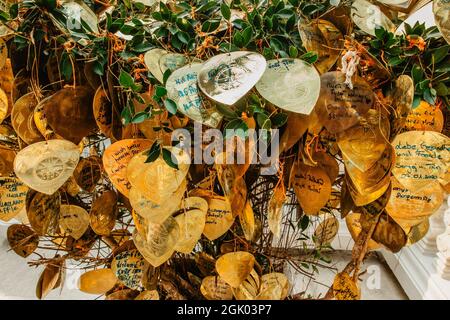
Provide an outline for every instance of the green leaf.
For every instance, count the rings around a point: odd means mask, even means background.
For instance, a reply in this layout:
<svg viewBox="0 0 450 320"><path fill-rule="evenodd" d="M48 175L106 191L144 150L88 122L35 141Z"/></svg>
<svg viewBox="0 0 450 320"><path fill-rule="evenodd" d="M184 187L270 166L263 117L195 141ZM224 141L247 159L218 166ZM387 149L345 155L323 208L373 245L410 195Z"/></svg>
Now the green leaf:
<svg viewBox="0 0 450 320"><path fill-rule="evenodd" d="M422 100L420 96L416 95L415 95L413 100L412 109L413 109L417 108L420 104L421 100Z"/></svg>
<svg viewBox="0 0 450 320"><path fill-rule="evenodd" d="M247 135L248 127L247 125L242 119L238 118L239 119L234 119L228 122L225 127L224 129L225 133L225 139L230 138L236 135L244 139Z"/></svg>
<svg viewBox="0 0 450 320"><path fill-rule="evenodd" d="M307 229L310 221L309 218L309 216L305 215L303 215L300 221L300 227L302 230L303 231Z"/></svg>
<svg viewBox="0 0 450 320"><path fill-rule="evenodd" d="M434 50L433 50L432 54L434 58L434 62L435 66L437 64L446 58L449 52L450 46L448 45L444 46L442 46ZM450 60L450 57L449 58Z"/></svg>
<svg viewBox="0 0 450 320"><path fill-rule="evenodd" d="M424 71L423 73L422 69L419 65L415 64L414 64L411 70L411 76L414 82L414 84L421 82L424 76Z"/></svg>
<svg viewBox="0 0 450 320"><path fill-rule="evenodd" d="M450 93L449 89L443 82L439 82L438 84L434 86L435 91L436 89L436 94L439 96L445 96L449 94Z"/></svg>
<svg viewBox="0 0 450 320"><path fill-rule="evenodd" d="M70 56L65 52L62 54L62 58L60 63L61 71L62 74L65 80L68 81L71 79L73 73L71 59L70 61Z"/></svg>
<svg viewBox="0 0 450 320"><path fill-rule="evenodd" d="M386 33L386 32L382 27L378 26L376 26L375 30L375 34L377 38L377 39L382 40L383 40Z"/></svg>
<svg viewBox="0 0 450 320"><path fill-rule="evenodd" d="M425 101L432 105L435 105L436 101L436 90L431 88L426 88L424 91L423 96Z"/></svg>
<svg viewBox="0 0 450 320"><path fill-rule="evenodd" d="M257 113L256 115L256 119L258 124L261 129L270 130L272 125L270 118L264 113Z"/></svg>
<svg viewBox="0 0 450 320"><path fill-rule="evenodd" d="M131 122L132 114L131 109L128 105L126 106L125 106L121 113L121 117L122 123L123 125L127 125Z"/></svg>
<svg viewBox="0 0 450 320"><path fill-rule="evenodd" d="M177 104L171 99L167 98L164 100L164 104L167 110L172 114L176 114L177 110Z"/></svg>
<svg viewBox="0 0 450 320"><path fill-rule="evenodd" d="M130 88L135 84L134 81L133 77L128 73L123 70L122 70L119 76L119 84L125 88Z"/></svg>
<svg viewBox="0 0 450 320"><path fill-rule="evenodd" d="M222 15L225 20L230 20L231 16L231 11L227 4L223 3L222 3L220 8L221 12Z"/></svg>
<svg viewBox="0 0 450 320"><path fill-rule="evenodd" d="M161 152L161 148L159 143L158 140L156 140L150 149L147 154L147 158L145 162L146 163L150 163L155 161L159 156Z"/></svg>
<svg viewBox="0 0 450 320"><path fill-rule="evenodd" d="M402 58L398 57L393 57L388 60L388 65L393 66L395 66L401 64L404 60Z"/></svg>
<svg viewBox="0 0 450 320"><path fill-rule="evenodd" d="M165 148L163 148L162 151L163 158L168 165L173 168L178 170L178 164L173 161L172 155L171 151Z"/></svg>
<svg viewBox="0 0 450 320"><path fill-rule="evenodd" d="M231 119L235 119L237 116L237 114L231 110L231 109L224 105L218 104L217 103L216 108L225 118Z"/></svg>
<svg viewBox="0 0 450 320"><path fill-rule="evenodd" d="M318 53L315 51L310 51L300 56L300 60L301 59L311 64L314 64L318 59Z"/></svg>
<svg viewBox="0 0 450 320"><path fill-rule="evenodd" d="M167 89L164 87L158 85L157 87L156 85L155 92L155 96L159 98L160 98L166 95L167 93Z"/></svg>
<svg viewBox="0 0 450 320"><path fill-rule="evenodd" d="M241 33L242 32L237 31L234 33L233 40L233 44L240 48L242 48L244 46L244 42L243 37Z"/></svg>
<svg viewBox="0 0 450 320"><path fill-rule="evenodd" d="M13 3L15 4L12 4L9 10L10 19L15 19L18 15L18 8L19 4L17 3Z"/></svg>
<svg viewBox="0 0 450 320"><path fill-rule="evenodd" d="M143 122L149 118L149 114L147 112L143 111L135 114L131 120L131 123L138 124Z"/></svg>
<svg viewBox="0 0 450 320"><path fill-rule="evenodd" d="M213 32L214 31L218 28L220 24L220 20L216 19L211 19L205 21L202 26L202 32L207 33Z"/></svg>
<svg viewBox="0 0 450 320"><path fill-rule="evenodd" d="M187 45L189 43L190 39L190 37L188 33L186 32L181 31L176 34L178 38L182 43Z"/></svg>
<svg viewBox="0 0 450 320"><path fill-rule="evenodd" d="M164 72L163 77L163 84L166 85L167 80L170 76L172 74L172 70L168 69Z"/></svg>
<svg viewBox="0 0 450 320"><path fill-rule="evenodd" d="M283 45L279 39L272 37L269 42L270 43L270 47L275 51L278 52L283 50Z"/></svg>
<svg viewBox="0 0 450 320"><path fill-rule="evenodd" d="M286 113L276 113L271 119L272 124L276 127L278 128L281 127L287 122L288 116Z"/></svg>
<svg viewBox="0 0 450 320"><path fill-rule="evenodd" d="M289 48L289 56L292 58L296 58L298 55L298 49L294 46L291 45Z"/></svg>
<svg viewBox="0 0 450 320"><path fill-rule="evenodd" d="M244 29L242 33L243 41L243 46L241 47L246 47L250 42L252 38L253 33L252 28L253 27L249 26L248 27Z"/></svg>

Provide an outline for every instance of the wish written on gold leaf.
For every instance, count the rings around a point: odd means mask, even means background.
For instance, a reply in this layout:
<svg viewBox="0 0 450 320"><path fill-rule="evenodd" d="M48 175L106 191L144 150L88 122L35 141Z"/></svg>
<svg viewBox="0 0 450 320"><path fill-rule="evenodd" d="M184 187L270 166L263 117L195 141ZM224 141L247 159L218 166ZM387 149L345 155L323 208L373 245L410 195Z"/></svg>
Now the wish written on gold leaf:
<svg viewBox="0 0 450 320"><path fill-rule="evenodd" d="M6 251L40 272L32 285L38 299L68 298L67 288L76 286L87 299L124 300L353 300L369 298L362 282L373 250L402 254L404 250L435 231L450 190L449 0L412 0L218 1L200 0L178 1L155 0L103 2L86 0L32 1L2 1L0 19L0 218L6 238ZM30 289L27 280L0 268L5 276L7 297L19 283ZM445 265L445 234L438 237L439 271ZM336 264L335 257L338 250L348 250L348 261ZM323 280L323 269L334 269L334 279ZM353 241L341 241L343 229L348 229Z"/></svg>

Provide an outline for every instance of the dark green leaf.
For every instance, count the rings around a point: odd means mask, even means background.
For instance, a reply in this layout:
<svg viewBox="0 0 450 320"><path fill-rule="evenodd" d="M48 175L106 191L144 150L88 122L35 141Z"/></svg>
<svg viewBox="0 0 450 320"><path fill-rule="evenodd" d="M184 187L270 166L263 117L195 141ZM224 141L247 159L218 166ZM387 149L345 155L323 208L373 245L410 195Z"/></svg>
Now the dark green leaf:
<svg viewBox="0 0 450 320"><path fill-rule="evenodd" d="M155 161L159 156L161 152L161 148L159 143L158 140L156 140L150 149L147 154L147 158L145 162L146 163L150 163Z"/></svg>
<svg viewBox="0 0 450 320"><path fill-rule="evenodd" d="M411 76L414 82L414 84L421 82L424 76L424 74L421 67L419 65L415 64L414 64L411 70Z"/></svg>
<svg viewBox="0 0 450 320"><path fill-rule="evenodd" d="M128 73L123 70L122 70L119 76L119 84L125 88L130 88L135 84L134 81L133 77Z"/></svg>
<svg viewBox="0 0 450 320"><path fill-rule="evenodd" d="M135 114L131 120L131 123L138 124L143 122L149 118L149 114L147 112L143 111Z"/></svg>
<svg viewBox="0 0 450 320"><path fill-rule="evenodd" d="M122 123L123 125L127 125L131 122L132 114L131 110L129 106L125 106L121 113L121 117Z"/></svg>
<svg viewBox="0 0 450 320"><path fill-rule="evenodd" d="M261 129L270 130L272 125L270 118L264 113L257 113L256 115L256 119L258 124Z"/></svg>
<svg viewBox="0 0 450 320"><path fill-rule="evenodd" d="M291 58L296 58L298 55L298 49L294 46L291 45L289 48L289 54Z"/></svg>
<svg viewBox="0 0 450 320"><path fill-rule="evenodd" d="M164 100L164 104L167 110L172 114L176 114L177 110L177 106L175 102L171 99L167 98Z"/></svg>
<svg viewBox="0 0 450 320"><path fill-rule="evenodd" d="M163 148L162 151L163 158L168 165L173 168L178 170L178 165L176 162L176 158L174 157L172 157L172 155L171 151L165 148ZM174 160L175 158L175 162Z"/></svg>
<svg viewBox="0 0 450 320"><path fill-rule="evenodd" d="M305 215L303 215L300 221L300 226L302 230L303 231L307 229L309 224L309 216Z"/></svg>
<svg viewBox="0 0 450 320"><path fill-rule="evenodd" d="M286 113L278 113L271 117L271 121L274 126L278 128L281 127L287 122L288 116Z"/></svg>
<svg viewBox="0 0 450 320"><path fill-rule="evenodd" d="M155 95L160 98L166 95L167 93L167 91L165 87L160 86L156 86L155 91Z"/></svg>
<svg viewBox="0 0 450 320"><path fill-rule="evenodd" d="M227 4L223 3L222 3L220 8L221 12L222 15L225 20L230 20L231 16L231 11Z"/></svg>

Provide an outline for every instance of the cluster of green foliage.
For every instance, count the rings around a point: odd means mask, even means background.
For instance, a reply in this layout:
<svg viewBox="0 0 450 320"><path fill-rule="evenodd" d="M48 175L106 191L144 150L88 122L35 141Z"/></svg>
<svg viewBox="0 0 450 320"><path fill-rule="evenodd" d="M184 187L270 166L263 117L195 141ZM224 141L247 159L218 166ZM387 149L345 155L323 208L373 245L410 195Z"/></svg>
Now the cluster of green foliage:
<svg viewBox="0 0 450 320"><path fill-rule="evenodd" d="M450 47L439 34L436 27L426 28L424 24L417 23L413 26L405 25L405 33L400 35L396 35L381 28L376 29L376 38L369 42L370 47L368 51L376 57L383 56L385 64L391 69L392 73L396 75L407 74L411 76L415 85L415 96L413 108L418 106L422 99L435 106L438 97L444 100L447 107L450 107L449 99L450 91Z"/></svg>

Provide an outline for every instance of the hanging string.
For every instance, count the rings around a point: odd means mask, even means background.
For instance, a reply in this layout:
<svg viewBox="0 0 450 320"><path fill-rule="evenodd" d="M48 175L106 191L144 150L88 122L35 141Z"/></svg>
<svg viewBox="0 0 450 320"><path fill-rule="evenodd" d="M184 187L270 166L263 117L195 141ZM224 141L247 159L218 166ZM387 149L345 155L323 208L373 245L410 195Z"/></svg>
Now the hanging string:
<svg viewBox="0 0 450 320"><path fill-rule="evenodd" d="M353 89L352 77L356 71L356 69L359 64L360 58L357 53L356 51L347 51L343 56L341 60L342 67L341 71L346 75L346 79L344 83L347 84L350 89Z"/></svg>

